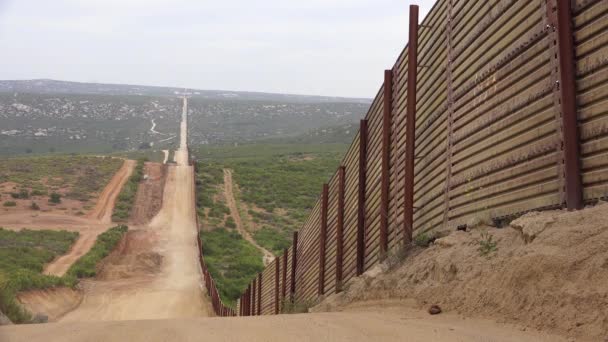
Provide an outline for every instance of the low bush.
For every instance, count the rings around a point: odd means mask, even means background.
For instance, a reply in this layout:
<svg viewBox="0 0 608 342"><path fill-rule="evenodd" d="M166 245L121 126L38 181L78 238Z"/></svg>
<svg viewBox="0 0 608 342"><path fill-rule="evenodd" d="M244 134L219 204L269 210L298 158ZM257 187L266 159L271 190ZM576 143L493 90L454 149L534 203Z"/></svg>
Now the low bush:
<svg viewBox="0 0 608 342"><path fill-rule="evenodd" d="M291 245L290 234L284 231L279 232L268 227L263 227L263 228L255 232L253 238L254 236L255 241L263 247L271 251L273 254L278 255L282 254L284 249L289 247Z"/></svg>
<svg viewBox="0 0 608 342"><path fill-rule="evenodd" d="M35 202L32 202L30 206L30 209L35 210L40 210L40 209L39 205Z"/></svg>
<svg viewBox="0 0 608 342"><path fill-rule="evenodd" d="M16 202L12 201L5 201L3 204L4 207L15 207L17 205Z"/></svg>
<svg viewBox="0 0 608 342"><path fill-rule="evenodd" d="M264 269L261 252L250 243L243 239L239 233L235 231L230 231L223 228L219 228L209 232L201 231L205 260L210 272L217 284L222 300L228 305L234 305L236 300L254 277Z"/></svg>
<svg viewBox="0 0 608 342"><path fill-rule="evenodd" d="M112 228L98 236L94 245L89 252L88 252L69 268L67 275L77 278L81 278L94 277L96 274L97 263L107 256L116 246L128 230L128 227L124 225L120 225Z"/></svg>
<svg viewBox="0 0 608 342"><path fill-rule="evenodd" d="M50 203L57 204L61 203L61 195L57 193L51 193L49 200Z"/></svg>

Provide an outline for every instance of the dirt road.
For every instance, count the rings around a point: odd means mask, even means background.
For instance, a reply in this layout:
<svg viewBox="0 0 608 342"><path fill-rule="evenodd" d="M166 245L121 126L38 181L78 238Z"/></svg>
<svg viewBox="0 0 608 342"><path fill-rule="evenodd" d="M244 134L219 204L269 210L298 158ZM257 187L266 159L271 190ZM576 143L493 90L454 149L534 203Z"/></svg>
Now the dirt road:
<svg viewBox="0 0 608 342"><path fill-rule="evenodd" d="M175 152L177 166L169 166L163 197L161 210L152 220L149 225L134 228L139 240L146 241L144 246L127 246L121 258L127 263L118 261L115 265L106 265L104 273L115 274L108 279L83 281L84 299L78 308L61 318L60 322L158 319L209 316L211 312L202 288L202 276L198 259L196 218L194 203L193 167L188 165L186 113L185 108L181 130L182 138L180 149ZM131 272L139 267L138 262L158 262L158 270L146 272ZM112 267L121 270L113 273ZM184 108L188 103L184 99Z"/></svg>
<svg viewBox="0 0 608 342"><path fill-rule="evenodd" d="M55 226L60 228L70 230L78 231L80 235L78 239L67 254L61 256L45 266L43 273L48 275L63 276L72 264L89 251L95 243L97 236L108 229L111 223L111 217L115 202L123 186L126 182L134 169L136 163L132 160L126 160L121 168L113 177L101 194L94 208L87 216L90 220L85 221L80 224L75 222L73 227ZM45 215L39 215L37 218L42 222L48 224L53 221ZM40 225L33 223L28 227L41 227ZM70 217L65 220L72 220Z"/></svg>
<svg viewBox="0 0 608 342"><path fill-rule="evenodd" d="M105 187L98 200L95 206L87 216L91 218L99 220L104 223L110 223L115 202L123 186L127 181L136 166L136 162L133 160L126 160L120 170L114 175L109 184Z"/></svg>
<svg viewBox="0 0 608 342"><path fill-rule="evenodd" d="M253 239L251 235L243 226L239 211L236 202L233 189L232 171L228 169L224 169L224 193L226 200L230 213L234 220L237 230L243 238L249 242L261 251L263 255L263 262L265 266L269 264L274 260L275 256L270 252L261 246Z"/></svg>
<svg viewBox="0 0 608 342"><path fill-rule="evenodd" d="M8 342L37 341L157 341L363 341L390 341L431 342L435 341L524 342L528 341L543 342L561 342L566 340L559 337L536 332L526 331L518 327L481 320L464 319L450 315L430 316L424 312L409 310L400 307L392 308L384 306L376 308L372 311L356 311L350 312L232 318L167 320L157 321L65 323L41 325L12 326L0 327L0 340Z"/></svg>

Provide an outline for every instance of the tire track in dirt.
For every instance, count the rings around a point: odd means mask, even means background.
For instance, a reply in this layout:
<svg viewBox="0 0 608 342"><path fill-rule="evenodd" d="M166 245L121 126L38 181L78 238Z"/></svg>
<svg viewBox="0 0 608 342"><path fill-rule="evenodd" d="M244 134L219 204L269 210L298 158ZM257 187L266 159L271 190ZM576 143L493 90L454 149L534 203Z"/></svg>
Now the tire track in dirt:
<svg viewBox="0 0 608 342"><path fill-rule="evenodd" d="M232 172L228 169L224 169L224 193L226 200L230 213L234 220L237 230L244 239L249 242L257 248L263 253L263 262L265 266L271 263L276 257L269 251L261 246L253 239L251 235L243 226L239 211L237 207L236 202L234 195L233 187Z"/></svg>
<svg viewBox="0 0 608 342"><path fill-rule="evenodd" d="M134 170L136 163L134 160L126 160L121 168L114 176L102 192L94 208L87 216L91 218L97 219L104 223L111 223L112 212L117 198L122 188Z"/></svg>

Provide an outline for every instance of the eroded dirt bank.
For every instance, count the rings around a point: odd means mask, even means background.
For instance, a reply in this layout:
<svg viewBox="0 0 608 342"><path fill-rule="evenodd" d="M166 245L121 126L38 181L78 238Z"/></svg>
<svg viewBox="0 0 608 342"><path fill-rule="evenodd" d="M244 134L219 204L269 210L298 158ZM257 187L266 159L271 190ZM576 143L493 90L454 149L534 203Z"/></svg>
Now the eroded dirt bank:
<svg viewBox="0 0 608 342"><path fill-rule="evenodd" d="M438 304L446 312L461 314L467 317L479 317L519 324L525 327L548 331L582 340L603 341L608 338L608 204L604 203L592 208L577 212L555 211L529 214L513 222L510 227L501 229L479 227L469 232L455 232L438 240L428 249L416 248L409 250L402 264L385 273L389 263L370 271L364 276L351 282L343 293L331 296L314 309L314 311L339 311L353 306L379 308L376 304L366 302L380 299L407 300L417 308L426 309L433 304ZM486 256L481 255L482 242L488 239L480 234L485 231L492 235L497 248Z"/></svg>

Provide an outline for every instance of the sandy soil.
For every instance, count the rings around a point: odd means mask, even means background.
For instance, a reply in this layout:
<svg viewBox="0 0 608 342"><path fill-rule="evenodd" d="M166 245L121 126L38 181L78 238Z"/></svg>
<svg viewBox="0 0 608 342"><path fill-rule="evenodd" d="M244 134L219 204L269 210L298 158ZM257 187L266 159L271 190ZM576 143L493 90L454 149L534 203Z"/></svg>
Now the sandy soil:
<svg viewBox="0 0 608 342"><path fill-rule="evenodd" d="M84 299L78 308L61 318L60 322L128 320L137 320L198 317L211 315L210 307L202 290L202 275L198 259L196 223L194 201L193 167L188 165L188 153L185 142L187 129L185 120L182 124L182 141L180 149L175 153L178 166L169 166L164 192L163 205L161 211L147 226L135 227L125 241L104 266L99 279L83 281Z"/></svg>
<svg viewBox="0 0 608 342"><path fill-rule="evenodd" d="M188 341L369 341L394 341L429 342L440 341L503 342L510 341L561 342L566 340L559 337L532 331L524 331L518 327L481 320L464 319L450 315L430 316L425 312L384 306L371 311L365 310L337 313L327 313L234 318L220 318L117 322L101 322L59 323L42 325L12 326L0 327L0 338L3 342L38 341Z"/></svg>
<svg viewBox="0 0 608 342"><path fill-rule="evenodd" d="M56 289L38 290L19 293L17 297L20 303L30 312L34 314L41 313L48 317L49 322L57 321L61 317L78 306L82 299L82 292L68 288L54 288Z"/></svg>
<svg viewBox="0 0 608 342"><path fill-rule="evenodd" d="M104 223L111 223L112 212L117 198L124 184L125 184L132 173L136 165L136 161L132 160L126 160L123 165L110 181L101 194L95 206L87 216L90 218L99 220Z"/></svg>
<svg viewBox="0 0 608 342"><path fill-rule="evenodd" d="M129 222L135 225L140 225L147 224L152 218L158 214L162 206L163 193L165 182L166 169L161 163L151 163L149 162L144 164L144 173L148 177L139 185L131 215Z"/></svg>
<svg viewBox="0 0 608 342"><path fill-rule="evenodd" d="M388 262L369 271L364 276L347 283L345 292L326 298L314 311L338 311L360 302L387 298L414 300L418 308L427 310L430 305L439 304L444 311L457 313L470 317L480 317L519 324L529 328L552 332L578 340L608 341L608 203L577 212L555 211L529 214L511 223L511 227L502 229L480 227L468 232L455 232L436 241L434 245L427 249L417 248L407 251L403 262L390 271L391 256ZM480 256L480 241L487 241L480 233L485 230L493 236L497 250L486 256Z"/></svg>
<svg viewBox="0 0 608 342"><path fill-rule="evenodd" d="M14 207L8 207L0 206L0 215L10 214L20 212L30 213L43 212L54 212L66 215L81 215L88 210L84 207L88 206L88 202L83 202L79 200L67 198L65 195L69 189L65 187L55 191L63 195L60 204L55 204L49 203L49 196L32 196L27 199L15 199L10 196L10 193L18 191L22 187L17 184L12 182L0 183L0 205L7 201L15 202L16 206ZM31 209L32 203L36 203L41 210L35 210Z"/></svg>
<svg viewBox="0 0 608 342"><path fill-rule="evenodd" d="M234 195L233 186L232 171L228 169L224 169L224 196L226 200L228 208L230 209L230 214L233 218L235 222L237 230L243 238L249 242L261 251L263 255L263 261L264 265L268 265L273 261L275 257L272 253L261 246L255 241L251 235L243 226L239 211L237 207L236 202Z"/></svg>

